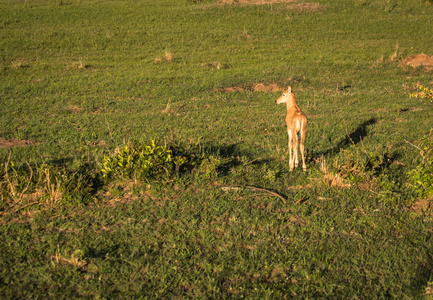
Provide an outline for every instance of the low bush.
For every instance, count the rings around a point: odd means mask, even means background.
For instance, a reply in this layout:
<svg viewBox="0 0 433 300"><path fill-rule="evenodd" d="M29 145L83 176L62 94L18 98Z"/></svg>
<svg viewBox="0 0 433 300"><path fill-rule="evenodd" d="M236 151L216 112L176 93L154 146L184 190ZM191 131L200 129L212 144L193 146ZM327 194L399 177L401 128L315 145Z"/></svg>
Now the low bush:
<svg viewBox="0 0 433 300"><path fill-rule="evenodd" d="M410 173L410 177L412 182L419 197L428 197L433 196L433 129L419 144L420 154L422 158L422 162L417 166Z"/></svg>
<svg viewBox="0 0 433 300"><path fill-rule="evenodd" d="M419 91L412 93L409 94L409 97L414 98L418 98L430 100L432 103L433 101L433 89L422 85L419 83L418 82L415 86L415 88Z"/></svg>
<svg viewBox="0 0 433 300"><path fill-rule="evenodd" d="M116 151L113 155L105 156L103 165L101 171L105 179L110 179L114 177L119 177L123 179L135 179L147 181L164 178L167 179L175 172L179 170L180 166L186 162L186 158L179 156L173 157L171 150L167 148L167 145L161 146L156 144L154 139L148 146L146 143L135 142Z"/></svg>

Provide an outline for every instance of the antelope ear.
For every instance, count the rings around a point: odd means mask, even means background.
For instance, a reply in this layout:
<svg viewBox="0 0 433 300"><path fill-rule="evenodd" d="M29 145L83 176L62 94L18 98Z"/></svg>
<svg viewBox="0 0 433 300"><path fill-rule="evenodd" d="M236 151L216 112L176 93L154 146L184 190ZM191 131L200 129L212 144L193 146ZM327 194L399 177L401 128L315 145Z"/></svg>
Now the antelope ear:
<svg viewBox="0 0 433 300"><path fill-rule="evenodd" d="M291 92L291 87L289 85L288 90L288 94L290 95L292 91Z"/></svg>

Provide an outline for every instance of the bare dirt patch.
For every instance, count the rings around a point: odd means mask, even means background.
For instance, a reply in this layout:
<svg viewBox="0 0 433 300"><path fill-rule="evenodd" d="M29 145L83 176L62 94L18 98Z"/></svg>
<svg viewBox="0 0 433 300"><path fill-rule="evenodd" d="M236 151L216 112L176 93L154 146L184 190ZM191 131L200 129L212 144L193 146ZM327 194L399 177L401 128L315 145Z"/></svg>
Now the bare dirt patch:
<svg viewBox="0 0 433 300"><path fill-rule="evenodd" d="M433 197L432 197L425 199L421 199L417 201L416 201L412 204L411 209L417 213L417 214L421 215L424 213L426 213L432 216L433 214Z"/></svg>
<svg viewBox="0 0 433 300"><path fill-rule="evenodd" d="M262 83L257 83L259 84L255 84L252 88L252 91L256 92L260 92L259 91L267 93L268 92L272 92L281 91L282 89L276 84L274 84L266 85Z"/></svg>
<svg viewBox="0 0 433 300"><path fill-rule="evenodd" d="M221 5L228 4L233 4L252 5L262 5L267 4L284 3L288 3L297 2L297 0L221 0L217 3L223 4Z"/></svg>
<svg viewBox="0 0 433 300"><path fill-rule="evenodd" d="M225 88L224 88L220 90L215 90L218 92L230 93L237 92L241 92L245 91L245 89L241 87L227 87Z"/></svg>
<svg viewBox="0 0 433 300"><path fill-rule="evenodd" d="M423 53L420 53L422 54L408 56L399 64L402 66L409 66L415 68L420 66L424 67L427 71L433 71L433 55L427 55Z"/></svg>
<svg viewBox="0 0 433 300"><path fill-rule="evenodd" d="M30 145L34 145L36 144L32 142L27 140L9 139L9 140L1 138L0 139L0 148L4 148L21 147Z"/></svg>
<svg viewBox="0 0 433 300"><path fill-rule="evenodd" d="M301 11L305 11L314 12L322 10L326 7L322 5L314 3L299 3L299 4L288 6L287 8L292 10Z"/></svg>
<svg viewBox="0 0 433 300"><path fill-rule="evenodd" d="M254 84L249 87L244 87L246 88L240 87L235 87L237 86L223 88L221 89L215 89L215 92L222 92L226 93L241 92L247 91L256 92L262 92L266 93L271 92L281 91L284 89L280 88L277 84L271 84L267 85L262 83L256 83L258 84Z"/></svg>
<svg viewBox="0 0 433 300"><path fill-rule="evenodd" d="M304 11L313 12L321 10L325 8L323 5L315 3L299 3L299 0L221 0L216 3L219 5L265 5L274 4L293 3L297 3L286 7L287 9L299 11Z"/></svg>
<svg viewBox="0 0 433 300"><path fill-rule="evenodd" d="M73 105L67 108L67 110L71 112L73 114L79 113L80 112L84 110L84 108L80 106Z"/></svg>
<svg viewBox="0 0 433 300"><path fill-rule="evenodd" d="M203 67L208 68L220 70L223 69L228 69L232 68L232 66L228 64L224 64L218 61L214 62L213 62L206 64L202 64Z"/></svg>

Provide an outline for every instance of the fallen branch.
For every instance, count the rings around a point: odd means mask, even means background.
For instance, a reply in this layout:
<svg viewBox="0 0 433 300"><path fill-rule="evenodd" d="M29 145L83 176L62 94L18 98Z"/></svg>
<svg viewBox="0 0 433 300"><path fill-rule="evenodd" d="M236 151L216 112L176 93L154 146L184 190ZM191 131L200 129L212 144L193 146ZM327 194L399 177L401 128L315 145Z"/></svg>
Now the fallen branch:
<svg viewBox="0 0 433 300"><path fill-rule="evenodd" d="M36 202L29 203L18 208L13 211L12 213L14 213L18 212L18 211L23 209L29 206L36 205L34 204L38 204L41 202L37 201L34 201Z"/></svg>
<svg viewBox="0 0 433 300"><path fill-rule="evenodd" d="M38 204L40 203L39 201L35 201L19 207L13 210L0 212L0 216L2 216L8 214L12 214L17 212L29 206L36 205L34 204Z"/></svg>
<svg viewBox="0 0 433 300"><path fill-rule="evenodd" d="M308 199L306 197L302 197L298 199L295 203L297 205L305 201L306 200Z"/></svg>
<svg viewBox="0 0 433 300"><path fill-rule="evenodd" d="M404 140L405 142L411 145L417 149L421 151L423 150L421 148L406 140Z"/></svg>

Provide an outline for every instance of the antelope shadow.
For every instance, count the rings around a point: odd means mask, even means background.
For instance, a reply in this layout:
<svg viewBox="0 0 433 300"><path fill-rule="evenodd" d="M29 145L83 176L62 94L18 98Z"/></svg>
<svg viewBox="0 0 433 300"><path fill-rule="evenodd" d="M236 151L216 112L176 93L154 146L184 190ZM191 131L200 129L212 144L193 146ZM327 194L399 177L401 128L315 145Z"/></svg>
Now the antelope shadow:
<svg viewBox="0 0 433 300"><path fill-rule="evenodd" d="M345 148L351 144L358 144L364 138L368 135L368 126L370 126L376 123L377 122L375 118L371 118L360 125L351 133L349 134L343 139L334 147L334 151L343 148Z"/></svg>
<svg viewBox="0 0 433 300"><path fill-rule="evenodd" d="M378 122L375 118L371 118L358 126L355 130L348 134L337 143L334 147L318 153L314 153L313 157L318 157L324 155L329 155L329 154L333 155L339 153L343 149L348 148L351 144L355 145L362 141L369 133L369 127Z"/></svg>

